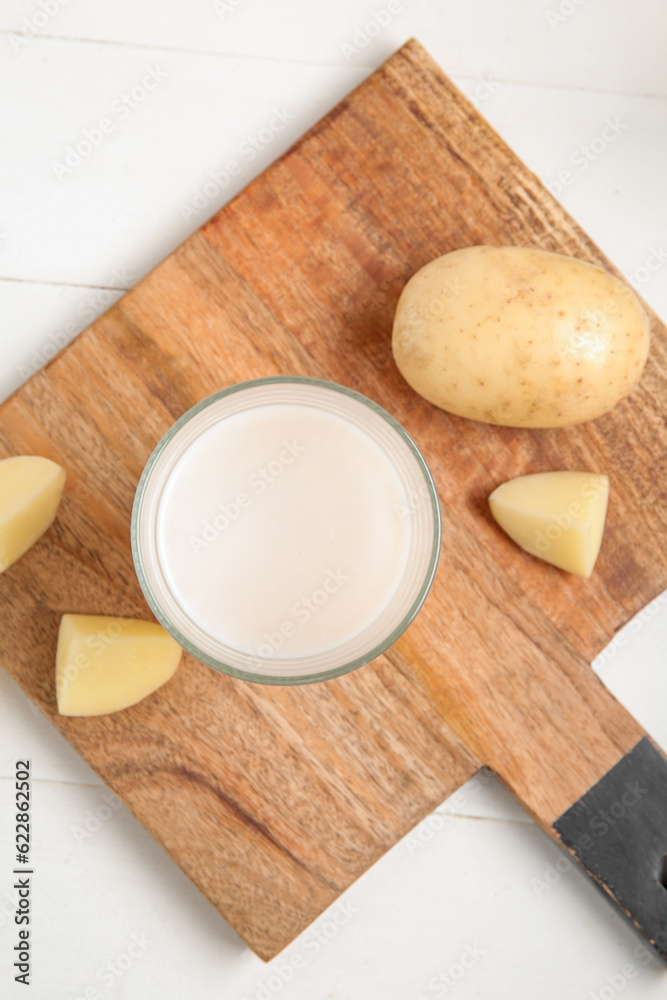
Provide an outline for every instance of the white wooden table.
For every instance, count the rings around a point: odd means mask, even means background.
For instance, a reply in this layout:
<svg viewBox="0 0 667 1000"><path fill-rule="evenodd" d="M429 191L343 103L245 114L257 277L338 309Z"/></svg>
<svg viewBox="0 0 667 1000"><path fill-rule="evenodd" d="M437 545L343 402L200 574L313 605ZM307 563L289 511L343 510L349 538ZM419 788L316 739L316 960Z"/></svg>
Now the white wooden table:
<svg viewBox="0 0 667 1000"><path fill-rule="evenodd" d="M305 0L87 0L5 0L0 8L0 397L8 394L277 156L408 37L415 35L658 311L667 317L667 76L665 72L667 6L656 0L472 0L309 3ZM40 1000L180 1000L192 997L244 1000L415 1000L442 997L532 1000L665 998L667 974L615 911L491 779L470 783L352 887L341 903L268 966L252 955L168 858L0 670L0 997ZM633 622L597 664L603 679L663 746L667 746L667 598ZM30 989L13 984L15 891L11 888L14 762L28 756L34 764L33 974ZM227 177L224 165L238 159L241 171Z"/></svg>

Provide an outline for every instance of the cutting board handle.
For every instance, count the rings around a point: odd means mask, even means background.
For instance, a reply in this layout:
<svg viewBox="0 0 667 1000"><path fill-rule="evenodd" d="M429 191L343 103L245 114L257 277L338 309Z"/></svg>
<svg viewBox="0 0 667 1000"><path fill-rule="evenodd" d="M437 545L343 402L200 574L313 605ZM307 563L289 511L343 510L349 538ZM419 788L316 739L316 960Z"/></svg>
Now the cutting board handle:
<svg viewBox="0 0 667 1000"><path fill-rule="evenodd" d="M474 700L471 693L462 688L461 679L473 683L481 666L471 659L467 673L455 674L448 662L421 651L415 640L418 624L390 648L388 655L400 670L417 680L425 689L447 723L466 740L478 759L490 768L546 833L569 852L647 939L662 959L667 961L667 758L582 659L561 653L557 662L534 647L532 656L517 662L517 646L496 646L496 664L509 672L507 665L514 665L511 686L492 685L486 698Z"/></svg>

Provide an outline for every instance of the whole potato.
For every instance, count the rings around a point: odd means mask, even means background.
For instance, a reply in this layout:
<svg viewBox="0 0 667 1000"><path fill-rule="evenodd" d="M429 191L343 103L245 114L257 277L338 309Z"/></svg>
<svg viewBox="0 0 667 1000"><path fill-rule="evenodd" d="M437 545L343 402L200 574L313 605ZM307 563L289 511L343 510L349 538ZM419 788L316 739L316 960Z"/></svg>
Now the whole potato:
<svg viewBox="0 0 667 1000"><path fill-rule="evenodd" d="M425 265L409 280L400 297L393 326L393 353L399 369L409 384L430 402L454 414L490 423L521 427L557 427L593 420L606 412L633 389L643 372L649 345L649 323L642 305L628 287L600 267L566 256L531 248L478 246L451 252Z"/></svg>

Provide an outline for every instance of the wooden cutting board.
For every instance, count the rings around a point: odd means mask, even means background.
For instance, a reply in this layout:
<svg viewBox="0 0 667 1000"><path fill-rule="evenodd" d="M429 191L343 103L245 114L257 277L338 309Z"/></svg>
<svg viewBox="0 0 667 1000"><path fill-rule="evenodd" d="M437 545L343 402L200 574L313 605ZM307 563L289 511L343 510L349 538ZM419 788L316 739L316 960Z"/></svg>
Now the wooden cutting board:
<svg viewBox="0 0 667 1000"><path fill-rule="evenodd" d="M614 267L412 40L0 408L0 454L43 454L67 468L67 489L56 524L32 550L0 578L3 614L0 662L252 948L266 960L278 952L391 846L485 763L494 770L547 833L566 845L651 939L667 921L667 893L659 883L659 859L667 848L664 759L588 666L621 625L667 586L666 330L654 316L651 357L640 387L628 400L594 423L569 429L530 431L489 426L452 417L421 400L400 377L390 355L391 316L408 276L434 256L473 244L528 244ZM443 513L443 547L439 574L422 612L402 639L375 662L335 681L283 689L230 679L188 657L167 686L128 711L92 719L60 718L56 712L53 665L60 615L73 612L149 617L130 554L130 514L136 484L151 450L170 425L198 400L233 382L276 374L314 375L354 387L381 403L409 430L427 457L439 488ZM562 467L607 472L612 482L605 544L592 580L571 577L525 555L493 524L485 499L497 484L519 474ZM583 839L598 808L621 800L624 787L647 768L652 785L615 825L624 835Z"/></svg>

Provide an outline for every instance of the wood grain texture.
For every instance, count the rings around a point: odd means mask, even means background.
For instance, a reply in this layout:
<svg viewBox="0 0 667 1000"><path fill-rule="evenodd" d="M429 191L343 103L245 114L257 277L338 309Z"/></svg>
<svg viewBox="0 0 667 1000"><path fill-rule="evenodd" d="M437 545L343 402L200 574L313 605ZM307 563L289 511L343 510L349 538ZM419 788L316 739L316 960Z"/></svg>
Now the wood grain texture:
<svg viewBox="0 0 667 1000"><path fill-rule="evenodd" d="M67 491L55 526L31 551L0 578L4 620L0 661L256 952L267 959L281 949L370 864L485 762L491 766L550 835L553 822L642 738L644 732L591 673L589 662L624 622L667 586L664 402L667 394L667 332L654 316L650 362L638 391L601 420L576 428L527 432L478 424L439 411L410 391L391 360L390 339L394 306L409 275L433 257L465 245L518 243L568 253L615 269L414 41L409 43L0 408L0 454L45 454L68 469ZM149 616L130 562L129 524L133 494L145 460L171 423L198 400L235 381L275 374L315 375L352 386L378 401L404 424L428 458L443 504L443 552L436 583L416 623L382 658L344 678L298 689L253 685L221 675L189 658L166 687L130 710L97 719L61 719L56 715L53 670L57 626L62 612ZM525 555L494 525L485 498L499 483L515 475L560 467L606 472L611 478L611 499L603 551L591 581L566 575Z"/></svg>

